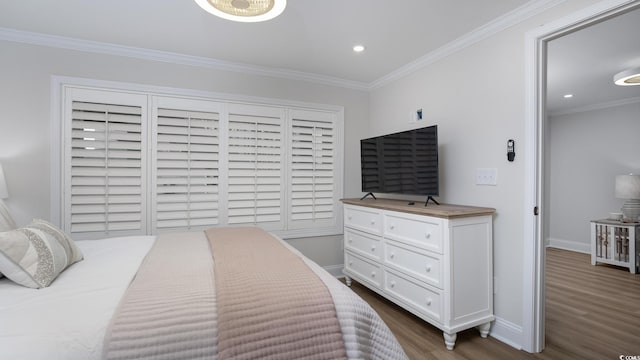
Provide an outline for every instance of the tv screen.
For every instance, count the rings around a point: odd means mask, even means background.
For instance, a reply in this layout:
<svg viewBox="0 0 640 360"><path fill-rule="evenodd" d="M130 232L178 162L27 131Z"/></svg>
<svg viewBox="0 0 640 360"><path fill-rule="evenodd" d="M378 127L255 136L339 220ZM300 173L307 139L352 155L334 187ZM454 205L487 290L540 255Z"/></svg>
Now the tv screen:
<svg viewBox="0 0 640 360"><path fill-rule="evenodd" d="M414 195L435 196L439 195L438 166L438 152L437 125L361 140L361 157L362 191L373 193L407 194Z"/></svg>

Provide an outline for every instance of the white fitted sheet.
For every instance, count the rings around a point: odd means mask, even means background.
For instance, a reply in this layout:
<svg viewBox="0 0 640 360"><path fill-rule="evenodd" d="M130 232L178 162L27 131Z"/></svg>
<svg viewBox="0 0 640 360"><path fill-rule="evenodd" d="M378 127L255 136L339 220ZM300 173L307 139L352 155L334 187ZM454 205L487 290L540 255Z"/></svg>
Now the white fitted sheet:
<svg viewBox="0 0 640 360"><path fill-rule="evenodd" d="M73 265L62 273L48 288L32 289L18 285L5 278L0 278L0 358L30 360L45 359L49 360L100 359L104 335L114 311L145 256L155 241L155 236L135 236L81 241L76 242L84 255L84 260Z"/></svg>

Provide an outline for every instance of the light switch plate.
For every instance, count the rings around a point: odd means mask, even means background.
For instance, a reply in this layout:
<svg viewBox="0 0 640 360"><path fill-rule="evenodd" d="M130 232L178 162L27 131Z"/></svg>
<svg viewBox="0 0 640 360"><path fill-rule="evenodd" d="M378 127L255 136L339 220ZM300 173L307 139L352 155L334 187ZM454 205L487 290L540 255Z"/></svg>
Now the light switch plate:
<svg viewBox="0 0 640 360"><path fill-rule="evenodd" d="M476 185L484 185L497 186L497 168L476 168Z"/></svg>

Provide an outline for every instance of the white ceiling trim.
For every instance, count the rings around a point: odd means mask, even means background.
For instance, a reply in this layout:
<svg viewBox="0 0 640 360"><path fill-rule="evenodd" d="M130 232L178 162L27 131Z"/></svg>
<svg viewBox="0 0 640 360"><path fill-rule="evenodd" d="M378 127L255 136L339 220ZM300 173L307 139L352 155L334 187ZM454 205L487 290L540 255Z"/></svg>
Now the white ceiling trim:
<svg viewBox="0 0 640 360"><path fill-rule="evenodd" d="M394 71L370 83L347 80L329 76L292 70L273 68L176 53L114 44L32 32L0 27L0 40L87 52L126 57L219 70L302 81L363 91L370 91L406 76L424 67L450 55L561 3L566 0L533 0L524 5L449 43Z"/></svg>
<svg viewBox="0 0 640 360"><path fill-rule="evenodd" d="M548 113L549 117L557 117L577 113L586 112L604 109L626 105L640 103L640 96L631 98L616 100L595 104L593 104L581 107L572 108L567 110Z"/></svg>
<svg viewBox="0 0 640 360"><path fill-rule="evenodd" d="M280 69L195 56L163 51L79 39L18 30L0 27L0 40L86 52L134 58L183 65L193 66L217 70L289 79L293 80L306 81L324 85L334 86L364 91L368 91L368 84L361 82L347 80L323 75L291 70Z"/></svg>
<svg viewBox="0 0 640 360"><path fill-rule="evenodd" d="M566 0L534 0L502 16L443 46L392 72L369 84L369 90L376 89L413 73L429 65L454 53L479 42L484 39L489 37L521 22L546 10L556 6Z"/></svg>

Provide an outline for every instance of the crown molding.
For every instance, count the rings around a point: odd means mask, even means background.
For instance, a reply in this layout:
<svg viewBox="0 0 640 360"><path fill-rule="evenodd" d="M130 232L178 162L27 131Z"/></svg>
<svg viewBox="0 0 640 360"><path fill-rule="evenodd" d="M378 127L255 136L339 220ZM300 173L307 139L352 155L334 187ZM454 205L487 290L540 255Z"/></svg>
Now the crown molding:
<svg viewBox="0 0 640 360"><path fill-rule="evenodd" d="M288 79L363 91L367 91L369 86L365 83L317 74L291 70L273 68L242 63L232 62L205 57L194 56L170 52L114 44L32 32L0 27L0 40L57 48L93 53L125 57L205 68L216 70Z"/></svg>
<svg viewBox="0 0 640 360"><path fill-rule="evenodd" d="M220 60L213 58L194 56L144 48L134 47L26 31L0 27L0 40L93 53L133 58L233 72L308 82L362 91L370 91L383 86L417 71L435 62L542 12L567 0L533 0L520 7L427 54L370 83L347 80L329 76L292 70L274 68Z"/></svg>
<svg viewBox="0 0 640 360"><path fill-rule="evenodd" d="M369 84L369 90L373 90L409 75L454 53L477 43L483 40L540 13L556 6L567 0L532 0L526 4L468 33L425 55L374 81Z"/></svg>
<svg viewBox="0 0 640 360"><path fill-rule="evenodd" d="M633 98L622 99L599 103L589 105L556 112L549 112L548 115L550 117L556 117L578 113L586 112L605 109L615 107L638 103L640 103L640 97L631 97Z"/></svg>

